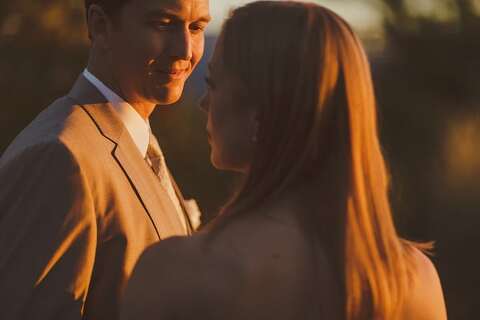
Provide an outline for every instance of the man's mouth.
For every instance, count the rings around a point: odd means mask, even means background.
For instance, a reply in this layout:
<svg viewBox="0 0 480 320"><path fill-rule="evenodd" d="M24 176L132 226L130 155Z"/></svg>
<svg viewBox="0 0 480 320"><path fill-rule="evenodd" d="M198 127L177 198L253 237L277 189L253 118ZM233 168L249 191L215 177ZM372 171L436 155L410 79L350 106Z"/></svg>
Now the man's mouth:
<svg viewBox="0 0 480 320"><path fill-rule="evenodd" d="M159 74L165 76L172 80L176 80L183 79L185 78L187 74L187 70L185 69L161 69L156 72Z"/></svg>

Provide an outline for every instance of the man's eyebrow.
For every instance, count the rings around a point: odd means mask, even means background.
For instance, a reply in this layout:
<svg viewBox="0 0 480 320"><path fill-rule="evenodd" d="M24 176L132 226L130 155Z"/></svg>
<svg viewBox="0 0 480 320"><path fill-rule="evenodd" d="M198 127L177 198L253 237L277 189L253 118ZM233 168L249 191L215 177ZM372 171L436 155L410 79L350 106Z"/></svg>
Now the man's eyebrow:
<svg viewBox="0 0 480 320"><path fill-rule="evenodd" d="M203 16L196 20L198 21L205 22L207 23L211 21L212 19L210 15L205 15L207 16Z"/></svg>
<svg viewBox="0 0 480 320"><path fill-rule="evenodd" d="M180 18L178 14L177 15L174 11L163 9L157 9L149 12L145 15L149 18L154 18L163 17L174 18L179 19Z"/></svg>
<svg viewBox="0 0 480 320"><path fill-rule="evenodd" d="M182 17L178 13L173 10L163 9L157 9L147 13L147 18L152 19L161 17L166 18L164 17L178 20L182 20ZM201 22L205 22L207 23L211 21L211 17L208 13L207 15L201 17L195 20L196 21Z"/></svg>

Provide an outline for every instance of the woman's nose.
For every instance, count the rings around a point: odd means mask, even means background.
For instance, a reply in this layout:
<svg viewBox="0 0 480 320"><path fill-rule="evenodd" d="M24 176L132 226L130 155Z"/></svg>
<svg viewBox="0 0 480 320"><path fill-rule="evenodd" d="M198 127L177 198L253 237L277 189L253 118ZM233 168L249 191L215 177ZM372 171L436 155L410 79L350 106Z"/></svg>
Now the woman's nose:
<svg viewBox="0 0 480 320"><path fill-rule="evenodd" d="M209 109L208 93L205 93L201 99L199 105L199 109L205 112L206 113L208 113Z"/></svg>

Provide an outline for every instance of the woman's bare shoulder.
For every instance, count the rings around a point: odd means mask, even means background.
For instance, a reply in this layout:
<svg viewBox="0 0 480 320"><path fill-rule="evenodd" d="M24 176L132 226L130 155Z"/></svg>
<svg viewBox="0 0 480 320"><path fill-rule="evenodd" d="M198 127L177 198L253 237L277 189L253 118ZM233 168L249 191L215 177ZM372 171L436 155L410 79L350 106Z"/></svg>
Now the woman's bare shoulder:
<svg viewBox="0 0 480 320"><path fill-rule="evenodd" d="M414 247L412 254L415 266L415 275L412 288L412 292L407 295L407 299L405 307L403 319L434 320L446 320L447 318L446 308L439 276L435 267L431 260L422 252Z"/></svg>
<svg viewBox="0 0 480 320"><path fill-rule="evenodd" d="M221 313L221 309L207 309L206 306L219 305L225 305L225 291L235 288L237 281L238 267L225 255L210 250L205 235L199 235L188 238L182 237L175 237L164 240L148 248L142 255L137 263L126 289L121 310L121 320L134 319L187 318L195 316L196 319L211 319L218 318L214 313Z"/></svg>

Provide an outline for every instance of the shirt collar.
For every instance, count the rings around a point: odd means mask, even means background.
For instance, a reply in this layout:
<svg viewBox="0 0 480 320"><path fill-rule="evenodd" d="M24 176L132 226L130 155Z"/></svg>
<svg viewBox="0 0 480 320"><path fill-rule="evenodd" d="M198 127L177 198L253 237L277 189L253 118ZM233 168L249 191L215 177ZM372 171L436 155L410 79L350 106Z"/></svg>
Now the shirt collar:
<svg viewBox="0 0 480 320"><path fill-rule="evenodd" d="M84 77L96 87L111 104L129 133L142 156L145 157L147 152L149 142L150 130L150 125L148 120L144 120L136 110L127 102L109 88L101 81L86 69L83 72Z"/></svg>

